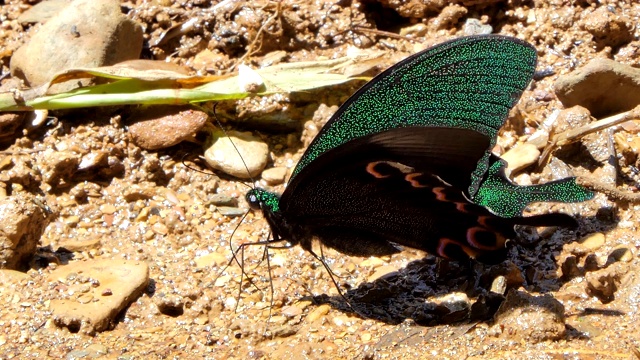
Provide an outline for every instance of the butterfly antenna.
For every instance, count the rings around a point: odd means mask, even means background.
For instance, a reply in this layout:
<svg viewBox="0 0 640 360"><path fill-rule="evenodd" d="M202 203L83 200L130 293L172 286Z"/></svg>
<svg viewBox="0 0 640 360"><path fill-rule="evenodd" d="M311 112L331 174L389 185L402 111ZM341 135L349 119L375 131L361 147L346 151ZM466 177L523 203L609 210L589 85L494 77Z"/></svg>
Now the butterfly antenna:
<svg viewBox="0 0 640 360"><path fill-rule="evenodd" d="M246 170L248 175L252 182L252 184L255 184L255 179L252 177L250 172L248 166L244 160L241 153L238 148L232 140L222 125L217 116L216 110L218 103L215 103L212 110L214 118L216 125L220 128L223 133L228 139L232 146L238 154ZM248 187L252 188L254 187L250 186Z"/></svg>
<svg viewBox="0 0 640 360"><path fill-rule="evenodd" d="M215 176L216 174L212 172L208 172L195 168L191 166L186 163L185 159L189 154L190 153L186 152L182 155L181 159L181 163L187 168L193 171L208 175L212 175Z"/></svg>

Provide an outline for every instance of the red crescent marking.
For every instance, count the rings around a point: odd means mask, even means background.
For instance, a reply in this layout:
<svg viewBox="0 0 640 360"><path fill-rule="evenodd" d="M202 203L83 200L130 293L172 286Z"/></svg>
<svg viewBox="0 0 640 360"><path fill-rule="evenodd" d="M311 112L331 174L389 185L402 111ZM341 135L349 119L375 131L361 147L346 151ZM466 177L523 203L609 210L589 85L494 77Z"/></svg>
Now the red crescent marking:
<svg viewBox="0 0 640 360"><path fill-rule="evenodd" d="M376 166L381 163L384 163L384 161L375 161L377 162L372 162L367 165L366 170L369 173L376 178L381 179L389 177L391 175L384 175L380 173L375 170L375 166Z"/></svg>
<svg viewBox="0 0 640 360"><path fill-rule="evenodd" d="M452 244L459 246L470 258L475 258L478 254L478 252L467 246L465 246L455 241L448 238L439 238L439 245L437 251L438 255L446 259L450 259L445 253L445 249L447 245Z"/></svg>
<svg viewBox="0 0 640 360"><path fill-rule="evenodd" d="M495 250L500 248L504 246L505 240L500 234L488 231L487 229L480 227L472 227L467 230L467 242L475 248L482 250ZM475 237L478 232L489 232L495 235L495 246L490 246L482 244L476 242Z"/></svg>
<svg viewBox="0 0 640 360"><path fill-rule="evenodd" d="M478 216L478 221L477 219L478 224L482 226L483 227L487 228L491 228L492 227L488 224L488 220L491 218L488 216Z"/></svg>
<svg viewBox="0 0 640 360"><path fill-rule="evenodd" d="M435 187L431 189L433 190L432 191L435 195L437 200L442 201L447 201L446 194L444 193L445 189L444 187Z"/></svg>
<svg viewBox="0 0 640 360"><path fill-rule="evenodd" d="M460 212L464 213L468 213L466 206L468 204L464 203L456 202L456 209Z"/></svg>
<svg viewBox="0 0 640 360"><path fill-rule="evenodd" d="M405 176L405 180L409 182L413 187L419 188L423 188L428 187L425 185L421 185L419 181L414 178L422 175L422 173L413 173Z"/></svg>

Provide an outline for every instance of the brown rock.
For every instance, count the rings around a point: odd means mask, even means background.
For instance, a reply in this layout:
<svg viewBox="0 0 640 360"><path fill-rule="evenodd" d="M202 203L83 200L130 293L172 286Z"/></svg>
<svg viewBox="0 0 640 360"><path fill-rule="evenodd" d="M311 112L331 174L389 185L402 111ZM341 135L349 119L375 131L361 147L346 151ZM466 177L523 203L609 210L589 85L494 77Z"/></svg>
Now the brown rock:
<svg viewBox="0 0 640 360"><path fill-rule="evenodd" d="M521 291L512 290L508 294L505 300L498 310L495 316L496 325L502 328L504 335L515 341L524 341L530 343L536 343L547 340L558 340L564 337L566 331L565 327L564 306L550 295L534 296Z"/></svg>
<svg viewBox="0 0 640 360"><path fill-rule="evenodd" d="M35 204L33 195L22 193L0 199L0 268L17 269L21 269L25 268L29 259L34 255L41 236L48 222L46 215L42 209Z"/></svg>
<svg viewBox="0 0 640 360"><path fill-rule="evenodd" d="M23 121L25 117L25 113L0 113L0 142L13 140L19 127L23 124Z"/></svg>
<svg viewBox="0 0 640 360"><path fill-rule="evenodd" d="M559 100L567 107L578 105L585 107L596 117L601 117L631 110L640 103L640 99L637 95L640 90L640 69L625 65L609 59L598 58L591 61L585 66L567 75L559 77L554 86Z"/></svg>
<svg viewBox="0 0 640 360"><path fill-rule="evenodd" d="M208 118L207 114L201 111L193 109L189 107L163 106L140 107L129 119L129 131L134 142L139 146L148 150L156 150L170 147L194 136L205 124Z"/></svg>
<svg viewBox="0 0 640 360"><path fill-rule="evenodd" d="M617 14L613 11L607 6L602 6L597 8L592 12L585 15L580 24L582 28L591 33L599 47L603 47L607 46L616 47L623 45L633 40L633 25L631 19L623 15Z"/></svg>
<svg viewBox="0 0 640 360"><path fill-rule="evenodd" d="M269 158L269 151L268 146L265 142L249 133L243 133L235 131L230 131L225 134L216 134L217 138L205 151L204 156L207 163L213 168L233 176L244 179L255 178L264 170Z"/></svg>

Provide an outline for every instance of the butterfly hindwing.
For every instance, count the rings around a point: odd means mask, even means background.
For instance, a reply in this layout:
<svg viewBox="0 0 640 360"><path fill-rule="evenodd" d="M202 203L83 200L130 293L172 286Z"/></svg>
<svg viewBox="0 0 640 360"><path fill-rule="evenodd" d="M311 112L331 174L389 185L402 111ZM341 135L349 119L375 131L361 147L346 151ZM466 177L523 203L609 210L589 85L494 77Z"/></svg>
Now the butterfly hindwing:
<svg viewBox="0 0 640 360"><path fill-rule="evenodd" d="M477 132L461 129L413 127L395 129L361 138L351 143L333 149L317 159L289 184L280 201L280 212L294 228L305 229L305 234L319 239L323 244L348 255L369 256L381 256L398 252L398 245L420 249L446 258L461 259L470 257L492 262L503 260L505 240L515 235L513 228L522 218L507 219L496 216L486 209L469 201L461 188L448 182L455 181L460 171L469 173L486 148L488 140ZM300 179L315 179L302 183Z"/></svg>

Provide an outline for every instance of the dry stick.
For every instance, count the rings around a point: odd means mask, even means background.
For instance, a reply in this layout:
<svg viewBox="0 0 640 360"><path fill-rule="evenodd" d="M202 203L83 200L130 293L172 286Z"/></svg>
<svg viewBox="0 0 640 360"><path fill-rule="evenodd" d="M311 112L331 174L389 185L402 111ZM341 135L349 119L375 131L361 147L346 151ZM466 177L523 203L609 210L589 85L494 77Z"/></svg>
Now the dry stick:
<svg viewBox="0 0 640 360"><path fill-rule="evenodd" d="M573 129L568 130L554 136L544 151L538 163L543 164L547 159L550 154L555 147L566 145L576 141L585 136L598 131L611 128L612 127L631 120L640 119L640 105L631 110L620 114L619 114ZM620 190L614 186L603 183L597 179L590 176L581 175L577 179L577 183L591 190L603 193L610 199L619 200L627 202L640 202L640 194Z"/></svg>
<svg viewBox="0 0 640 360"><path fill-rule="evenodd" d="M245 53L234 65L230 67L229 71L233 70L236 66L242 63L248 57L259 51L262 45L258 49L254 49L254 47L261 38L262 33L267 31L266 29L270 24L275 19L280 16L280 1L277 4L275 13L265 21L265 22L259 29L254 39L251 44L247 47L247 51Z"/></svg>
<svg viewBox="0 0 640 360"><path fill-rule="evenodd" d="M640 119L640 106L637 107L629 111L608 117L577 128L568 130L554 136L543 152L538 165L545 163L552 151L557 147L566 145L576 141L589 134L632 120Z"/></svg>
<svg viewBox="0 0 640 360"><path fill-rule="evenodd" d="M392 38L414 42L418 41L419 40L408 36L405 36L390 32L374 29L367 28L356 25L352 27L352 31L357 32L366 32L371 33L375 35L381 36L385 36L391 38Z"/></svg>

